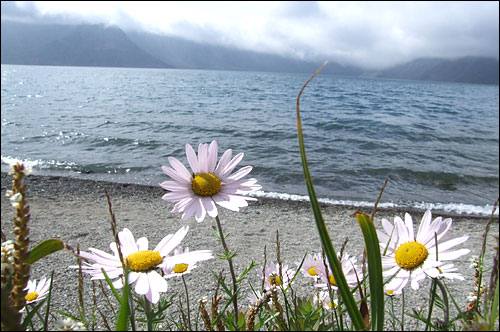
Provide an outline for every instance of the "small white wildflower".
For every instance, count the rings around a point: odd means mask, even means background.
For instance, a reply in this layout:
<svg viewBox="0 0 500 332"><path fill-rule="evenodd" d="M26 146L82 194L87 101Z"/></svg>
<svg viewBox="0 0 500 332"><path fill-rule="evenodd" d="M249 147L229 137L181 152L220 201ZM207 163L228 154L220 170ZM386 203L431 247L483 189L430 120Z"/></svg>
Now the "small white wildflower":
<svg viewBox="0 0 500 332"><path fill-rule="evenodd" d="M12 190L7 190L6 193L6 197L10 197L10 196L14 195L14 191Z"/></svg>
<svg viewBox="0 0 500 332"><path fill-rule="evenodd" d="M318 304L316 305L320 305L326 310L331 310L333 306L335 309L338 305L338 300L336 299L332 302L328 291L320 291L319 294L315 295L313 299L314 303Z"/></svg>
<svg viewBox="0 0 500 332"><path fill-rule="evenodd" d="M10 196L10 200L11 204L14 208L18 208L19 207L19 203L22 201L22 197L21 193L17 193Z"/></svg>
<svg viewBox="0 0 500 332"><path fill-rule="evenodd" d="M13 272L14 268L14 256L15 252L14 243L12 240L4 241L1 245L1 273L3 276L7 276L11 274Z"/></svg>
<svg viewBox="0 0 500 332"><path fill-rule="evenodd" d="M85 331L86 329L83 323L74 320L70 318L65 318L61 319L58 319L55 323L55 328L59 331Z"/></svg>
<svg viewBox="0 0 500 332"><path fill-rule="evenodd" d="M479 256L475 255L474 255L469 259L471 263L470 266L470 268L476 269L478 267L479 263Z"/></svg>
<svg viewBox="0 0 500 332"><path fill-rule="evenodd" d="M48 295L51 280L44 277L39 280L38 285L36 279L32 280L29 280L25 289L27 291L27 295L25 297L27 305L28 304L40 301L46 298Z"/></svg>

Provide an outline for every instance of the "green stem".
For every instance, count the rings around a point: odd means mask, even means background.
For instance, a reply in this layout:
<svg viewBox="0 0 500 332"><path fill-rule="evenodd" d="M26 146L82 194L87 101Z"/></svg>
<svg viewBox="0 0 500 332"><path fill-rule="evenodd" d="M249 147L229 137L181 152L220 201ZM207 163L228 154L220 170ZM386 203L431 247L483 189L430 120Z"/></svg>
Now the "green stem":
<svg viewBox="0 0 500 332"><path fill-rule="evenodd" d="M148 331L152 331L153 330L151 312L151 304L148 299L144 295L145 304L145 308L147 321L147 325Z"/></svg>
<svg viewBox="0 0 500 332"><path fill-rule="evenodd" d="M402 309L401 326L401 331L404 331L404 326L405 310L405 304L404 287L402 290Z"/></svg>
<svg viewBox="0 0 500 332"><path fill-rule="evenodd" d="M191 326L190 309L188 289L185 280L184 275L182 275L182 279L184 286L186 295L187 307L188 322L189 330L192 331L194 331L193 330Z"/></svg>
<svg viewBox="0 0 500 332"><path fill-rule="evenodd" d="M426 324L425 331L428 331L429 327L431 324L431 317L434 303L436 290L436 279L432 277L432 281L430 293L431 299L430 298L429 310L427 319Z"/></svg>
<svg viewBox="0 0 500 332"><path fill-rule="evenodd" d="M438 279L436 279L437 286L440 288L443 298L444 308L443 307L444 315L444 322L448 327L449 319L449 302L447 292L442 282Z"/></svg>
<svg viewBox="0 0 500 332"><path fill-rule="evenodd" d="M228 249L222 229L222 227L219 219L217 215L216 217L215 217L219 233L220 238L229 264L229 267L233 283L233 298L234 316L234 320L235 328L238 329L238 315L237 292L237 281L233 266L232 260Z"/></svg>

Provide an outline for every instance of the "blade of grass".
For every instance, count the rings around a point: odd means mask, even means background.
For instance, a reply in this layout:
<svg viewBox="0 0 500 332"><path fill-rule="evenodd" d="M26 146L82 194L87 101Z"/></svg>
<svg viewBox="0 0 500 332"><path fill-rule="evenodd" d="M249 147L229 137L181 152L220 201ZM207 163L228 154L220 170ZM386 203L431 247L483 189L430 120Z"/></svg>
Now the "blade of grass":
<svg viewBox="0 0 500 332"><path fill-rule="evenodd" d="M120 302L120 307L115 327L115 331L128 331L128 318L130 313L129 300L130 291L130 287L128 283L128 269L125 269L124 274L124 285L122 295Z"/></svg>
<svg viewBox="0 0 500 332"><path fill-rule="evenodd" d="M48 295L47 298L47 303L45 315L43 323L43 330L46 331L47 331L48 321L50 306L51 302L52 290L53 283L54 269L51 274L51 278L50 282Z"/></svg>
<svg viewBox="0 0 500 332"><path fill-rule="evenodd" d="M300 97L303 91L310 81L323 69L327 62L325 62L309 79L303 86L298 95L296 104L297 112L297 127L300 151L303 169L311 205L322 244L324 249L341 295L345 305L354 325L357 330L365 330L366 328L363 318L357 307L356 302L350 291L335 251L325 223L322 216L318 200L316 196L314 188L308 167L303 136L301 120L300 119Z"/></svg>
<svg viewBox="0 0 500 332"><path fill-rule="evenodd" d="M361 228L365 242L368 264L368 269L370 289L372 326L372 330L377 331L383 330L384 326L384 299L382 269L379 240L378 239L375 227L371 218L364 214L360 213L356 213L356 217Z"/></svg>
<svg viewBox="0 0 500 332"><path fill-rule="evenodd" d="M497 280L493 299L490 314L489 320L490 324L490 330L494 332L496 322L498 322L498 318L499 298L499 288L500 288L499 284L499 280L497 277Z"/></svg>

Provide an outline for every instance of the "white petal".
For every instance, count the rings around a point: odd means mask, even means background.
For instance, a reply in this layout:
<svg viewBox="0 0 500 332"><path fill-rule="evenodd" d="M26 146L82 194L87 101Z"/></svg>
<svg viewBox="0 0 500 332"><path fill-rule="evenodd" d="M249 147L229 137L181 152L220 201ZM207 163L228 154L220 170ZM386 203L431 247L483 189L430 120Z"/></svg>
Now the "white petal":
<svg viewBox="0 0 500 332"><path fill-rule="evenodd" d="M206 215L206 211L204 206L202 202L202 198L198 198L200 199L195 200L196 202L194 205L196 209L195 214L195 218L197 222L202 222L204 219Z"/></svg>
<svg viewBox="0 0 500 332"><path fill-rule="evenodd" d="M430 225L428 228L427 232L422 234L421 241L418 241L421 243L427 246L428 248L434 245L435 245L435 239L436 235L439 235L438 232L442 227L442 217L437 217Z"/></svg>
<svg viewBox="0 0 500 332"><path fill-rule="evenodd" d="M168 289L168 284L166 280L159 274L155 271L152 271L148 273L149 282L152 289L156 292L166 292Z"/></svg>
<svg viewBox="0 0 500 332"><path fill-rule="evenodd" d="M422 241L422 237L426 235L428 233L428 229L430 225L432 214L430 210L426 210L421 220L421 222L417 233L416 240L417 241L421 243L423 243Z"/></svg>
<svg viewBox="0 0 500 332"><path fill-rule="evenodd" d="M215 175L220 178L222 177L221 174L224 169L232 157L232 151L233 150L229 149L225 151L221 157L217 166L214 172Z"/></svg>
<svg viewBox="0 0 500 332"><path fill-rule="evenodd" d="M185 221L195 214L196 210L196 206L198 199L196 198L192 198L185 206L183 215L182 216L182 221Z"/></svg>
<svg viewBox="0 0 500 332"><path fill-rule="evenodd" d="M395 265L394 267L390 268L390 269L383 272L383 276L391 276L396 274L401 268L399 265Z"/></svg>
<svg viewBox="0 0 500 332"><path fill-rule="evenodd" d="M177 232L166 241L160 241L160 244L156 247L154 251L159 251L162 257L166 256L175 248L180 244L186 235L190 227L186 225L178 230Z"/></svg>
<svg viewBox="0 0 500 332"><path fill-rule="evenodd" d="M181 263L187 264L189 265L201 261L212 259L214 258L211 251L209 250L196 250L198 251L194 251L167 257L165 262L169 265L173 265Z"/></svg>
<svg viewBox="0 0 500 332"><path fill-rule="evenodd" d="M409 231L401 218L397 217L396 216L395 224L396 230L398 237L398 242L401 244L414 240L409 238Z"/></svg>
<svg viewBox="0 0 500 332"><path fill-rule="evenodd" d="M382 225L387 235L389 235L393 232L394 226L394 224L389 222L387 219L382 219Z"/></svg>
<svg viewBox="0 0 500 332"><path fill-rule="evenodd" d="M244 167L243 167L236 172L234 173L230 176L229 177L230 180L238 180L250 173L253 168L252 166L246 166Z"/></svg>
<svg viewBox="0 0 500 332"><path fill-rule="evenodd" d="M121 278L118 279L112 282L113 287L116 289L121 289L124 285Z"/></svg>
<svg viewBox="0 0 500 332"><path fill-rule="evenodd" d="M432 268L430 269L426 269L425 271L425 275L426 273L429 277L434 278L440 277L439 276L440 274L438 269L436 268Z"/></svg>
<svg viewBox="0 0 500 332"><path fill-rule="evenodd" d="M409 271L404 270L402 269L395 278L394 278L385 286L387 290L393 290L395 294L399 294L409 281L410 275Z"/></svg>
<svg viewBox="0 0 500 332"><path fill-rule="evenodd" d="M193 199L192 197L188 197L183 199L182 199L175 204L174 207L171 212L175 213L179 212L183 212L185 209Z"/></svg>
<svg viewBox="0 0 500 332"><path fill-rule="evenodd" d="M209 145L200 143L198 147L198 159L199 171L202 173L207 173L209 172L208 167L208 146Z"/></svg>
<svg viewBox="0 0 500 332"><path fill-rule="evenodd" d="M192 197L193 195L192 193L187 190L183 192L177 191L170 192L162 196L162 199L168 201L173 202L181 200Z"/></svg>
<svg viewBox="0 0 500 332"><path fill-rule="evenodd" d="M461 250L457 250L449 251L439 252L439 259L442 260L454 260L460 257L469 253L470 253L470 250L468 249L459 249Z"/></svg>
<svg viewBox="0 0 500 332"><path fill-rule="evenodd" d="M200 171L198 159L194 150L191 145L187 144L186 145L186 154L188 162L193 172L193 173L197 174L201 172Z"/></svg>
<svg viewBox="0 0 500 332"><path fill-rule="evenodd" d="M190 178L186 178L177 173L175 170L167 166L162 166L162 169L164 173L176 181L180 183L188 184L191 183L191 179Z"/></svg>
<svg viewBox="0 0 500 332"><path fill-rule="evenodd" d="M215 140L210 143L208 150L208 156L207 160L208 172L213 174L217 163L218 151L218 146L216 141Z"/></svg>
<svg viewBox="0 0 500 332"><path fill-rule="evenodd" d="M192 178L192 175L182 163L177 159L173 157L169 157L168 160L171 165L177 173L180 176L188 182L190 182Z"/></svg>
<svg viewBox="0 0 500 332"><path fill-rule="evenodd" d="M173 234L169 234L163 238L157 245L154 250L155 251L159 251L161 256L161 249L166 246L169 241L171 240L174 235Z"/></svg>
<svg viewBox="0 0 500 332"><path fill-rule="evenodd" d="M238 164L243 159L244 153L238 153L226 166L222 171L221 169L221 177L224 177L230 174L232 171Z"/></svg>
<svg viewBox="0 0 500 332"><path fill-rule="evenodd" d="M218 211L216 206L214 202L210 197L205 197L207 198L202 198L202 201L205 209L210 217L214 218L218 215Z"/></svg>
<svg viewBox="0 0 500 332"><path fill-rule="evenodd" d="M160 185L163 189L171 191L184 191L188 190L189 186L188 184L174 181L165 181L161 183L160 184Z"/></svg>
<svg viewBox="0 0 500 332"><path fill-rule="evenodd" d="M412 218L409 213L405 213L405 218L404 222L406 227L408 230L409 234L409 238L411 241L415 241Z"/></svg>
<svg viewBox="0 0 500 332"><path fill-rule="evenodd" d="M129 229L125 228L124 230L118 233L118 237L120 242L122 254L125 256L127 256L138 251L138 249L133 235Z"/></svg>
<svg viewBox="0 0 500 332"><path fill-rule="evenodd" d="M234 211L238 212L241 207L245 207L249 205L247 203L245 199L245 198L238 196L234 195L230 195L220 192L215 196L213 197L216 203L221 206L232 211Z"/></svg>
<svg viewBox="0 0 500 332"><path fill-rule="evenodd" d="M144 251L148 250L148 239L145 237L141 237L141 238L137 240L137 243L138 251Z"/></svg>
<svg viewBox="0 0 500 332"><path fill-rule="evenodd" d="M149 280L147 276L147 273L139 273L139 276L136 282L135 287L135 292L138 294L143 295L147 294L150 288Z"/></svg>
<svg viewBox="0 0 500 332"><path fill-rule="evenodd" d="M437 248L440 251L438 252L446 251L451 248L458 245L463 243L467 241L469 237L470 236L462 236L464 237L460 237L438 243ZM435 246L433 252L435 252L436 247ZM431 251L432 250L429 250L429 254Z"/></svg>

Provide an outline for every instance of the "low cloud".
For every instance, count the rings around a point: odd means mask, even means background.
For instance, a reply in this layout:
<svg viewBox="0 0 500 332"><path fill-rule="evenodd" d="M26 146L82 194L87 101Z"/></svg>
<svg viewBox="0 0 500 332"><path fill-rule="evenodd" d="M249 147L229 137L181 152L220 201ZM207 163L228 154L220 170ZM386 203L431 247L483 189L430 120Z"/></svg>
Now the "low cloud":
<svg viewBox="0 0 500 332"><path fill-rule="evenodd" d="M2 19L58 23L94 23L115 24L124 29L145 30L151 32L168 34L199 42L210 43L254 51L267 52L308 60L321 61L325 59L372 69L379 69L421 57L454 58L464 56L485 56L499 58L499 2L287 2L155 2L63 2L41 2L2 2Z"/></svg>

